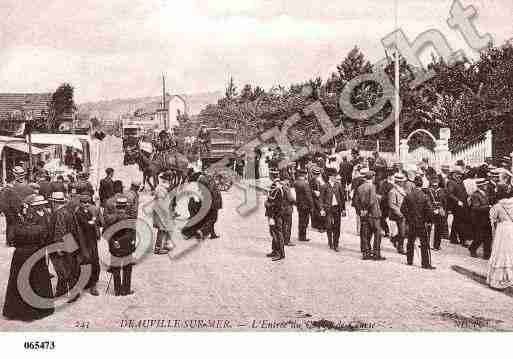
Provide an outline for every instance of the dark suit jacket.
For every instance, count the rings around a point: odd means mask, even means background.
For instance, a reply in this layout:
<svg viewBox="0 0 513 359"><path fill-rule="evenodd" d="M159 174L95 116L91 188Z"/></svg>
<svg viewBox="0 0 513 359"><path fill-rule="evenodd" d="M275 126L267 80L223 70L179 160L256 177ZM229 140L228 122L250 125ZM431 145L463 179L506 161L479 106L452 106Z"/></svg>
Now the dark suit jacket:
<svg viewBox="0 0 513 359"><path fill-rule="evenodd" d="M355 202L355 207L360 211L365 210L368 212L368 216L372 218L380 218L382 215L378 198L376 191L375 184L366 181L358 187L356 191Z"/></svg>
<svg viewBox="0 0 513 359"><path fill-rule="evenodd" d="M401 211L405 218L409 229L409 233L416 236L426 235L426 230L425 225L432 222L434 212L430 202L426 194L418 188L416 188L406 195L401 207Z"/></svg>
<svg viewBox="0 0 513 359"><path fill-rule="evenodd" d="M300 178L295 181L294 186L296 194L296 204L297 208L302 209L312 209L314 204L313 205L313 201L312 192L310 186L305 179Z"/></svg>
<svg viewBox="0 0 513 359"><path fill-rule="evenodd" d="M482 192L478 190L473 192L470 198L472 214L473 214L473 219L480 222L480 224L487 223L490 207L490 203L487 195L482 193Z"/></svg>
<svg viewBox="0 0 513 359"><path fill-rule="evenodd" d="M321 201L321 208L327 211L331 208L333 200L334 195L339 206L343 210L345 210L345 200L346 202L345 192L341 184L337 182L334 183L333 186L328 182L321 187L321 193L320 197Z"/></svg>
<svg viewBox="0 0 513 359"><path fill-rule="evenodd" d="M105 206L105 202L114 195L113 183L112 179L111 179L107 177L100 181L99 194L100 200L103 206L104 204Z"/></svg>
<svg viewBox="0 0 513 359"><path fill-rule="evenodd" d="M352 179L353 166L349 161L345 161L340 164L339 171L339 175L340 173L342 183L347 185L351 183Z"/></svg>
<svg viewBox="0 0 513 359"><path fill-rule="evenodd" d="M453 180L449 180L447 184L447 194L449 210L453 210L458 207L457 202L460 201L466 204L467 200L467 195L466 190L462 182L457 182Z"/></svg>

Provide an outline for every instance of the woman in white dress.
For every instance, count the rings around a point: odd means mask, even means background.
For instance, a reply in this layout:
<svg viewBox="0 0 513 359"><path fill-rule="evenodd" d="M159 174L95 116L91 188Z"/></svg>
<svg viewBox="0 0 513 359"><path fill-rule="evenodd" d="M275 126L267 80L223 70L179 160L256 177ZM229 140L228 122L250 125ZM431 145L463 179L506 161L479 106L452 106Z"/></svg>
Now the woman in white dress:
<svg viewBox="0 0 513 359"><path fill-rule="evenodd" d="M490 209L490 218L492 226L493 236L493 242L492 253L489 261L489 265L487 277L487 282L490 287L501 290L513 286L513 195L509 193L508 197L501 200L494 206Z"/></svg>

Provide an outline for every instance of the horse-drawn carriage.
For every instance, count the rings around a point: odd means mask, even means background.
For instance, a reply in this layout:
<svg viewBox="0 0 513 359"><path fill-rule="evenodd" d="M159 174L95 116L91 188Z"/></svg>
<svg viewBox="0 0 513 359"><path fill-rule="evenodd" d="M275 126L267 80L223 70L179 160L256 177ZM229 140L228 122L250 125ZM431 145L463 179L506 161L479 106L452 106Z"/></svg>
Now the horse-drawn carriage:
<svg viewBox="0 0 513 359"><path fill-rule="evenodd" d="M237 132L234 130L228 130L216 128L211 128L206 130L210 133L209 142L206 146L203 144L198 144L199 157L202 165L202 170L207 172L216 182L220 191L226 191L230 189L234 181L234 173L236 157L237 137ZM211 166L214 164L225 158L229 158L227 166Z"/></svg>
<svg viewBox="0 0 513 359"><path fill-rule="evenodd" d="M141 128L136 125L125 125L122 129L122 139L123 143L122 143L124 155L123 161L124 165L128 165L135 164L135 159L134 154L139 148L139 144L141 140Z"/></svg>

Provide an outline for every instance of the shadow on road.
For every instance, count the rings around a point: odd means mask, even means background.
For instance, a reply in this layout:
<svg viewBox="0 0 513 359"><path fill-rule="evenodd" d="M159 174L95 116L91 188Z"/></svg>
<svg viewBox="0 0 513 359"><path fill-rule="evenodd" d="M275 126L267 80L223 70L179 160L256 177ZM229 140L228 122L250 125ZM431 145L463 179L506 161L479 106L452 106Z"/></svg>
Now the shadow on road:
<svg viewBox="0 0 513 359"><path fill-rule="evenodd" d="M504 294L512 298L513 298L513 288L508 288L504 290L496 290L492 288L489 287L486 282L486 277L483 275L465 268L457 265L454 265L450 267L452 270L469 278L473 280L481 285L486 287L490 289Z"/></svg>

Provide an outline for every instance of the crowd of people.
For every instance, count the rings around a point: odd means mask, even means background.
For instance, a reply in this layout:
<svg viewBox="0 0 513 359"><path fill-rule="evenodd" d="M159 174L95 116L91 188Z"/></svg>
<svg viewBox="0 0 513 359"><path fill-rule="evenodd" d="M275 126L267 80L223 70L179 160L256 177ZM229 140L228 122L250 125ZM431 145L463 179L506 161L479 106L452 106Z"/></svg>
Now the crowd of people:
<svg viewBox="0 0 513 359"><path fill-rule="evenodd" d="M139 192L141 184L136 180L126 190L122 181L114 179L114 170L107 167L105 177L100 182L97 196L87 173L83 172L66 177L59 175L53 178L43 170L38 172L35 181L28 183L25 169L17 165L7 177L7 183L0 193L1 210L6 219L6 245L14 248L3 310L4 317L11 320L32 321L51 315L55 309L43 303L50 298L67 300L68 304L75 302L84 290L97 297L100 293L97 288L101 270L98 242L103 238L107 241L111 260L103 266L111 274L107 291L112 280L115 296L132 295L132 269L136 262L133 256L137 245L135 222L139 213ZM222 198L215 182L206 173L192 173L190 181L198 183L198 195L190 198L189 205L190 218L182 230L184 238L218 238L215 229L219 211L222 207ZM157 233L154 250L157 255L167 254L173 249L172 236L176 211L176 198L169 194L174 190L171 172L160 173L151 208L154 227ZM25 287L20 285L19 277L24 264L41 250L45 253L32 268L30 277ZM85 265L91 265L91 275L84 288L75 289L79 280L81 269ZM205 198L212 199L206 214L201 218L194 220ZM37 300L29 302L23 294L29 286L38 296ZM57 277L56 286L51 285L51 277ZM57 245L55 251L47 250Z"/></svg>
<svg viewBox="0 0 513 359"><path fill-rule="evenodd" d="M482 259L489 261L487 280L491 288L502 289L513 285L513 190L510 158L502 158L496 167L489 162L473 167L459 161L452 166L444 164L437 170L430 166L429 160L425 159L413 166L404 166L400 163L388 164L376 151L372 158L362 158L356 149L349 158L344 157L337 167L333 156L320 154L290 165L271 169L270 174L272 182L265 205L272 241L272 251L267 255L275 261L285 259L285 246L294 246L290 239L293 205L298 209L298 241L308 241L306 234L309 223L313 229L326 233L329 248L338 252L341 232L341 218L347 215L347 206L351 205L354 209L363 260L386 260L381 251L381 238L389 238L399 254L406 255L406 263L413 266L416 240L420 242L420 258L422 269L437 269L432 265L431 251L441 251L443 239L468 248L470 257L478 257L478 249L482 247ZM391 223L395 223L395 229L392 235Z"/></svg>
<svg viewBox="0 0 513 359"><path fill-rule="evenodd" d="M113 181L111 188L103 188L101 203L95 202L93 185L88 181L88 173L79 173L76 179L71 176L66 182L61 175L52 180L48 174L41 173L34 183L27 183L25 170L17 165L9 176L8 183L1 193L2 211L6 219L6 237L7 245L15 248L13 255L3 310L3 315L8 319L27 321L43 318L53 313L54 309L44 305L44 301L50 298L66 298L69 303L76 301L83 290L88 290L91 295L98 296L97 284L101 269L98 248L101 233L122 220L137 218L138 208L139 185L135 181L125 193L122 181ZM135 249L135 228L126 228L116 232L109 238L109 250L112 257L108 270L112 273L115 295L129 295L133 293L131 289L131 267L130 255ZM19 283L20 271L25 262L42 249L46 252L32 268L29 281L22 287ZM77 292L74 288L80 277L80 265L91 265L91 274L86 285ZM38 296L38 300L28 303L23 294L29 286ZM53 267L57 282L54 290L51 284L50 263ZM55 251L47 250L53 244L57 245ZM113 176L113 171L108 169L109 177ZM122 281L120 271L124 272ZM116 258L122 258L121 264Z"/></svg>

